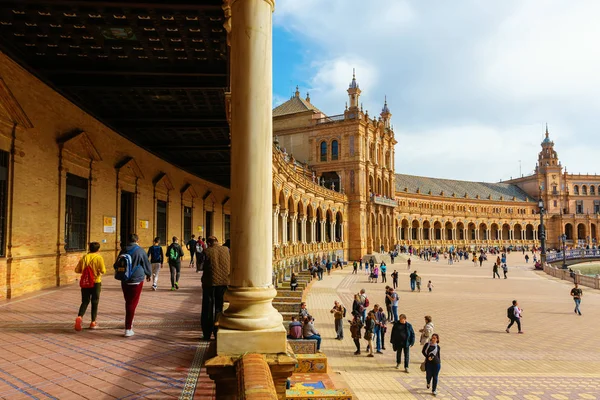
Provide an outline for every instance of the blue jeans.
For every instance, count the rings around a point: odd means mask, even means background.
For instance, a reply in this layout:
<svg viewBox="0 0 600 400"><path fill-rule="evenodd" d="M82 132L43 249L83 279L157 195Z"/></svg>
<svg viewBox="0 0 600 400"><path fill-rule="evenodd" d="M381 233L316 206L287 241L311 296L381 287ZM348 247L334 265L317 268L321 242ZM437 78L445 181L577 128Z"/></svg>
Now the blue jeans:
<svg viewBox="0 0 600 400"><path fill-rule="evenodd" d="M412 280L411 278L410 283L411 291L414 291L415 290L416 280Z"/></svg>
<svg viewBox="0 0 600 400"><path fill-rule="evenodd" d="M580 305L581 299L574 298L576 299L574 299L575 305L575 309L574 311L579 314L581 315L580 308L579 309Z"/></svg>
<svg viewBox="0 0 600 400"><path fill-rule="evenodd" d="M398 306L393 306L392 304L392 310L394 321L394 322L398 321Z"/></svg>
<svg viewBox="0 0 600 400"><path fill-rule="evenodd" d="M367 310L368 309L364 308L362 318L362 322L365 323L367 314Z"/></svg>
<svg viewBox="0 0 600 400"><path fill-rule="evenodd" d="M432 386L432 390L434 393L437 389L438 378L441 367L441 364L435 364L431 362L426 362L425 366L426 368L426 377L427 383L429 386L431 382L433 379Z"/></svg>
<svg viewBox="0 0 600 400"><path fill-rule="evenodd" d="M320 335L310 335L312 336L304 337L304 339L313 339L317 341L317 351L321 350L320 349L321 339Z"/></svg>
<svg viewBox="0 0 600 400"><path fill-rule="evenodd" d="M374 334L376 342L376 351L381 351L381 327L377 325L374 328Z"/></svg>

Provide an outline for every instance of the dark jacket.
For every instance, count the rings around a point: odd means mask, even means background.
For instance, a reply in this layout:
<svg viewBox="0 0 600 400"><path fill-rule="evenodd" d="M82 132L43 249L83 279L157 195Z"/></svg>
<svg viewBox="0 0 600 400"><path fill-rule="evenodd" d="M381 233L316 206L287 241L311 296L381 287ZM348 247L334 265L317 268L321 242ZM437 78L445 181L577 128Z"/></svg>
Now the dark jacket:
<svg viewBox="0 0 600 400"><path fill-rule="evenodd" d="M138 247L131 253L132 261L132 266L135 270L133 273L132 278L128 281L131 283L136 283L143 282L146 277L150 277L152 273L151 270L151 266L147 255L145 251L140 246L135 243L129 243L118 255L128 252L130 252L134 247ZM137 269L136 266L140 266Z"/></svg>
<svg viewBox="0 0 600 400"><path fill-rule="evenodd" d="M150 262L153 263L160 263L162 264L164 260L164 256L162 247L154 245L149 248L147 254L149 258L150 256ZM157 249L156 253L159 253L158 257L155 256L155 251L152 250L155 248Z"/></svg>
<svg viewBox="0 0 600 400"><path fill-rule="evenodd" d="M430 360L429 354L431 353L433 349L429 344L430 343L427 343L423 346L422 353L425 358L425 362L429 364L430 363L436 365L440 364L441 362L441 350L439 344L437 346L437 354Z"/></svg>
<svg viewBox="0 0 600 400"><path fill-rule="evenodd" d="M166 251L166 253L169 265L176 265L181 263L181 259L184 255L184 253L181 247L178 243L171 243L168 247ZM177 260L171 260L169 256L171 248L175 249L175 251L179 253L179 256Z"/></svg>
<svg viewBox="0 0 600 400"><path fill-rule="evenodd" d="M413 346L415 341L415 334L412 325L406 321L406 329L407 331L406 340L403 344L400 337L400 330L402 329L402 325L399 321L394 323L390 337L390 343L393 345L394 349L396 348Z"/></svg>

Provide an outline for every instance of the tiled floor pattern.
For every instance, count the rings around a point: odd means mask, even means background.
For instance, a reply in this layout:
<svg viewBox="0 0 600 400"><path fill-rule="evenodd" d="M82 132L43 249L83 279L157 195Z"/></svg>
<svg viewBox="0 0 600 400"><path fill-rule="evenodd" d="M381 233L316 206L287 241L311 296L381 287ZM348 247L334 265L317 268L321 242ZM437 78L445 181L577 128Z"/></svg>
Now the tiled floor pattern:
<svg viewBox="0 0 600 400"><path fill-rule="evenodd" d="M448 399L515 399L600 399L600 348L594 344L595 334L600 328L600 291L584 288L581 317L574 315L569 283L551 278L525 264L521 253L512 253L509 257L509 279L492 279L492 256L481 268L465 261L451 266L442 260L438 263L421 261L413 257L413 268L408 272L405 260L401 259L387 270L389 275L395 268L399 273L400 313L405 313L417 332L424 324L423 315L431 315L441 339L442 367L437 397ZM352 295L362 288L366 289L372 306L376 303L383 305L385 283L368 283L364 270L355 275L345 270L336 272L313 285L307 297L309 311L316 317L316 327L323 337L322 350L328 357L330 375L341 377L358 399L410 399L431 398L431 392L425 388L425 375L418 370L422 358L418 344L411 348L410 374L395 369L395 356L388 342L383 355L366 359L366 342L361 339L362 356L353 356L355 349L349 334L349 324L345 325L345 339L337 342L330 312L334 300L341 299L347 308L351 307ZM506 334L506 309L516 297L524 311L523 322L524 335L516 335L516 325L511 334ZM432 279L434 291L410 292L408 275L416 269L425 284ZM389 342L390 326L385 341Z"/></svg>
<svg viewBox="0 0 600 400"><path fill-rule="evenodd" d="M184 267L180 281L181 289L173 292L163 285L154 293L147 284L144 288L134 323L135 337L123 338L124 300L118 283L109 274L104 278L98 316L99 330L88 330L90 308L86 313L83 332L75 332L72 327L81 300L78 285L44 291L12 300L0 302L0 399L128 399L213 398L214 386L205 373L199 379L200 365L207 343L199 341L200 336L199 317L201 300L200 275ZM162 283L168 280L168 271L163 270Z"/></svg>

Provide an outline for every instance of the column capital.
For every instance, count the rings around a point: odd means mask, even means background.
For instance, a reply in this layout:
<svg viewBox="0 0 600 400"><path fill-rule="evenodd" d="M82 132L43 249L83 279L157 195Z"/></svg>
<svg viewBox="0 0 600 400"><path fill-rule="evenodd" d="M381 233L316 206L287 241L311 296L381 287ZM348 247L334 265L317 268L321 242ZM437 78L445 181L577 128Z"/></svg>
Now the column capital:
<svg viewBox="0 0 600 400"><path fill-rule="evenodd" d="M278 214L280 210L280 206L279 205L275 205L274 204L273 209L274 214Z"/></svg>
<svg viewBox="0 0 600 400"><path fill-rule="evenodd" d="M287 209L282 209L284 210L280 210L280 214L283 218L287 218L289 213Z"/></svg>

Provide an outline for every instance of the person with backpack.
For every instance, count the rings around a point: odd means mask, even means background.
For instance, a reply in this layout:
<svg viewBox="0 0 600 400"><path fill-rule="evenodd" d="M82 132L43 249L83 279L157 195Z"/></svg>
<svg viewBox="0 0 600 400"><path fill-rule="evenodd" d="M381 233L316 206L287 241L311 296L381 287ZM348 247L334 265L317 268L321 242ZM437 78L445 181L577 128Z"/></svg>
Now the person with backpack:
<svg viewBox="0 0 600 400"><path fill-rule="evenodd" d="M203 265L205 257L204 250L206 249L206 245L205 244L204 239L198 238L198 240L196 243L195 254L196 252L196 271L197 273L203 270Z"/></svg>
<svg viewBox="0 0 600 400"><path fill-rule="evenodd" d="M507 309L507 316L510 320L510 322L506 329L506 333L510 333L510 329L515 322L516 322L518 329L518 334L522 334L523 332L521 328L521 315L523 310L519 308L517 300L512 300L512 306Z"/></svg>
<svg viewBox="0 0 600 400"><path fill-rule="evenodd" d="M193 268L194 264L194 258L196 251L197 242L195 239L195 235L191 235L191 239L186 243L186 248L190 253L190 259L189 268Z"/></svg>
<svg viewBox="0 0 600 400"><path fill-rule="evenodd" d="M153 244L148 250L147 254L150 259L151 266L152 272L152 290L156 292L157 288L158 278L160 270L164 261L164 256L162 247L160 245L160 237L155 237Z"/></svg>
<svg viewBox="0 0 600 400"><path fill-rule="evenodd" d="M133 321L142 290L144 281L150 282L152 273L150 263L146 253L138 244L139 238L137 234L133 233L128 236L128 243L120 252L114 265L115 271L115 279L120 280L125 302L125 308L126 312L125 321L125 328L124 337L130 337L134 335L133 326Z"/></svg>
<svg viewBox="0 0 600 400"><path fill-rule="evenodd" d="M89 253L82 257L75 268L75 272L82 274L80 281L81 293L82 300L74 328L77 332L82 330L82 319L90 302L92 303L91 321L89 329L97 329L97 324L96 320L101 289L101 277L106 271L104 260L98 252L101 245L97 242L91 242L89 245Z"/></svg>
<svg viewBox="0 0 600 400"><path fill-rule="evenodd" d="M170 270L171 280L171 291L178 290L179 288L179 284L178 282L180 277L181 263L181 259L183 258L184 254L182 249L178 242L178 238L175 236L173 236L171 245L169 245L166 252L168 257L168 261Z"/></svg>
<svg viewBox="0 0 600 400"><path fill-rule="evenodd" d="M334 306L330 311L334 316L334 323L336 334L337 335L336 340L343 340L344 335L343 330L343 318L345 317L346 311L345 307L338 301L334 301Z"/></svg>

